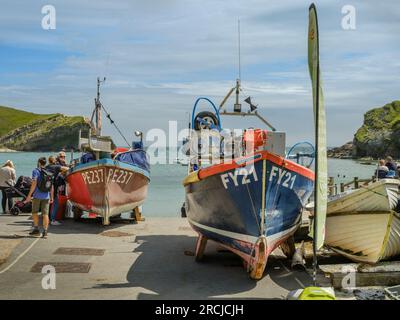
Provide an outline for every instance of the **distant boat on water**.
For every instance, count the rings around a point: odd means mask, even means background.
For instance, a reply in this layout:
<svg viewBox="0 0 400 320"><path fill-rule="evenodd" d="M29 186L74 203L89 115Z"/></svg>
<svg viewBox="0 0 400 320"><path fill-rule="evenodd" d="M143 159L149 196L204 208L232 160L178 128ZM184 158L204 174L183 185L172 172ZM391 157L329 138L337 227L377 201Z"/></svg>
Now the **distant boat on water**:
<svg viewBox="0 0 400 320"><path fill-rule="evenodd" d="M146 199L150 177L150 167L147 154L143 149L143 142L134 142L130 148L116 148L111 138L101 135L101 110L104 109L100 101L100 94L99 89L101 81L97 79L97 97L95 101L95 108L92 115L92 126L87 138L79 137L79 147L84 153L78 163L74 164L67 176L68 189L68 198L77 210L95 213L102 218L104 225L109 225L111 217L116 216L124 212L131 212L137 216L139 208ZM137 132L138 136L142 137L141 133ZM108 118L112 121L108 113Z"/></svg>

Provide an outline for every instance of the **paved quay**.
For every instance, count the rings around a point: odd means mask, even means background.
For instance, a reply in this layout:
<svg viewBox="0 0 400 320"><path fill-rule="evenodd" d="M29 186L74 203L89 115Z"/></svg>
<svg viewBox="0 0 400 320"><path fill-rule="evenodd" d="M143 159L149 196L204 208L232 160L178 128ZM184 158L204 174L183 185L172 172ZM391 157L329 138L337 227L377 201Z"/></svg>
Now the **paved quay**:
<svg viewBox="0 0 400 320"><path fill-rule="evenodd" d="M138 224L131 224L124 222L116 222L105 228L97 220L87 220L79 222L68 220L61 226L51 227L48 239L34 238L27 236L31 223L28 215L17 216L1 215L0 220L0 252L3 252L3 261L0 265L0 299L285 299L288 292L311 284L311 277L305 272L289 270L289 263L278 250L269 260L265 276L259 281L251 280L242 267L241 260L231 253L223 250L210 240L206 250L204 261L196 263L193 256L196 236L184 218L149 218ZM56 289L42 289L42 280L45 275L40 272L44 264L53 265L61 271L56 273ZM62 265L66 263L77 263L74 267Z"/></svg>

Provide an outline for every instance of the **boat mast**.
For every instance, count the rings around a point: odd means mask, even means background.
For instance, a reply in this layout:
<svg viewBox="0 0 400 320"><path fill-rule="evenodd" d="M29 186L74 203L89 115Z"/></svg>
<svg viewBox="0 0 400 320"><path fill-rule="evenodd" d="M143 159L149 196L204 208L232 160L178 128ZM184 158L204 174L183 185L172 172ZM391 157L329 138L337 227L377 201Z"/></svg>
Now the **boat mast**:
<svg viewBox="0 0 400 320"><path fill-rule="evenodd" d="M95 100L95 108L92 115L92 126L93 126L92 130L92 134L99 136L101 135L102 124L102 120L101 113L102 105L100 101L100 87L101 83L105 82L106 78L104 77L102 81L98 76L97 81L97 94ZM95 123L93 123L93 117L95 117Z"/></svg>
<svg viewBox="0 0 400 320"><path fill-rule="evenodd" d="M230 89L219 105L218 111L220 115L237 116L255 116L261 120L265 125L269 127L272 131L276 131L276 128L272 124L259 114L256 110L257 106L251 105L251 110L247 112L242 112L241 107L240 99L241 83L241 36L240 23L240 19L238 19L238 77L236 80L236 85ZM233 112L227 112L224 106L227 101L232 95L235 91L235 99L234 108Z"/></svg>
<svg viewBox="0 0 400 320"><path fill-rule="evenodd" d="M236 81L236 99L234 107L234 111L240 112L241 110L241 105L239 102L240 95L241 75L241 52L240 25L240 19L238 19L238 78Z"/></svg>

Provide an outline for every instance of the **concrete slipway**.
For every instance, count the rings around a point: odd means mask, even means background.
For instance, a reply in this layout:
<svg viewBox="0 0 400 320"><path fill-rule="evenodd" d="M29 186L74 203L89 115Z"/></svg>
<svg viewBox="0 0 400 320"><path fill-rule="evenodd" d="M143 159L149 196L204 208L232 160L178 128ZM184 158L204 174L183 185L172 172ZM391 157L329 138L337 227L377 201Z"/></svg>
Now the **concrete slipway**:
<svg viewBox="0 0 400 320"><path fill-rule="evenodd" d="M240 259L229 252L223 250L210 240L202 263L195 262L193 255L196 236L184 218L149 218L138 224L131 224L121 221L104 228L97 220L87 220L79 222L67 219L62 226L51 227L48 239L34 238L27 236L31 225L30 215L13 216L0 214L0 299L202 299L285 299L289 291L312 285L312 279L307 272L290 270L290 263L278 248L269 260L264 277L258 281L251 280L244 270ZM40 272L43 264L54 265L58 271L56 275L56 289L42 289L42 279L46 276ZM354 299L353 295L347 296L337 292L342 299ZM320 285L327 284L326 280L321 278ZM63 262L68 264L60 267L65 270L58 269Z"/></svg>

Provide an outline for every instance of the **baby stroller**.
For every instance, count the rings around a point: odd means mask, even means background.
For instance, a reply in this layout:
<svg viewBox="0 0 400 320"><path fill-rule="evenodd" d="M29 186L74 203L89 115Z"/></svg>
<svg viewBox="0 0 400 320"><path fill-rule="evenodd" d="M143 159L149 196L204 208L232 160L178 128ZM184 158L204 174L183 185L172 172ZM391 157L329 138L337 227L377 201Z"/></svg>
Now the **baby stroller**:
<svg viewBox="0 0 400 320"><path fill-rule="evenodd" d="M13 206L10 210L10 214L17 215L21 213L30 213L32 210L32 202L24 203L29 193L30 188L33 180L29 177L24 176L20 176L16 182L15 186L10 186L6 191L7 197L12 198L22 198L22 200L17 200Z"/></svg>

